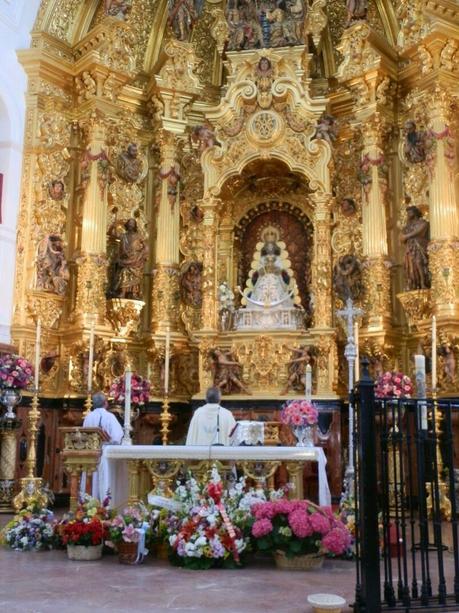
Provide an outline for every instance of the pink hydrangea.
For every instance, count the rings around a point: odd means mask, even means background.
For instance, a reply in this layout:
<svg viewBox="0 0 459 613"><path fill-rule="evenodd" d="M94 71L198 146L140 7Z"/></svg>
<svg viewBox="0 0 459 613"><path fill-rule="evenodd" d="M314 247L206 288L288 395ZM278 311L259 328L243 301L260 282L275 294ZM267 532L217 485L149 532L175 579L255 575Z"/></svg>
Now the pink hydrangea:
<svg viewBox="0 0 459 613"><path fill-rule="evenodd" d="M341 555L350 547L351 541L351 536L348 530L343 526L333 528L323 539L322 544L326 550L335 555Z"/></svg>
<svg viewBox="0 0 459 613"><path fill-rule="evenodd" d="M309 520L312 528L314 532L318 532L322 535L326 535L330 530L330 522L327 517L318 512L311 514Z"/></svg>
<svg viewBox="0 0 459 613"><path fill-rule="evenodd" d="M256 538L260 538L272 532L273 528L272 522L266 518L255 521L252 527L252 535Z"/></svg>
<svg viewBox="0 0 459 613"><path fill-rule="evenodd" d="M298 509L291 512L288 517L288 521L291 528L294 534L299 538L305 538L309 536L313 533L313 529L309 518L305 511Z"/></svg>

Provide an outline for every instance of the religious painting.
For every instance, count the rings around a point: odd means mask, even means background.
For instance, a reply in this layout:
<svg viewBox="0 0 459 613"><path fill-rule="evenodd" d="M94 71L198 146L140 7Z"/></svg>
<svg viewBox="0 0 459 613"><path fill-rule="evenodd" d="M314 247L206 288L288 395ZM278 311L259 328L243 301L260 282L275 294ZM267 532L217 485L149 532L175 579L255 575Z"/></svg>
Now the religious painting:
<svg viewBox="0 0 459 613"><path fill-rule="evenodd" d="M239 50L291 46L304 44L303 30L307 7L304 0L229 0L227 5L226 14L229 30L228 50Z"/></svg>
<svg viewBox="0 0 459 613"><path fill-rule="evenodd" d="M273 203L259 205L249 218L241 220L237 233L241 251L238 266L238 286L244 287L251 270L253 257L259 243L263 242L263 238L267 229L275 228L281 241L285 244L298 289L298 293L302 306L305 310L307 319L311 317L311 297L310 293L311 275L311 263L313 242L312 238L313 234L312 225L308 218L300 211L286 203L278 203L280 207L269 210L265 210L272 207Z"/></svg>

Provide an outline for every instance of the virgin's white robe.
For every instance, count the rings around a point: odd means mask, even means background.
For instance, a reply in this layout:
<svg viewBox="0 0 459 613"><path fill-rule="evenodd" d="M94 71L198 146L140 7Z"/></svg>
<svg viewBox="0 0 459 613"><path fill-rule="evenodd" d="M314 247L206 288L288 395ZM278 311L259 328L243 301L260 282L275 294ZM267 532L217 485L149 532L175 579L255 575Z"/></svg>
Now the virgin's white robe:
<svg viewBox="0 0 459 613"><path fill-rule="evenodd" d="M123 436L123 430L115 416L104 408L98 408L93 410L90 414L86 416L83 423L83 427L88 428L100 427L107 435L110 440L105 444L120 444ZM93 473L92 480L92 496L102 501L106 497L108 489L108 475L107 462L105 458L101 458L99 463L98 470ZM83 494L86 488L86 474L83 474L80 489Z"/></svg>
<svg viewBox="0 0 459 613"><path fill-rule="evenodd" d="M191 420L188 431L186 442L187 445L208 445L217 444L230 445L230 435L236 424L236 422L231 412L217 404L206 404L196 410Z"/></svg>

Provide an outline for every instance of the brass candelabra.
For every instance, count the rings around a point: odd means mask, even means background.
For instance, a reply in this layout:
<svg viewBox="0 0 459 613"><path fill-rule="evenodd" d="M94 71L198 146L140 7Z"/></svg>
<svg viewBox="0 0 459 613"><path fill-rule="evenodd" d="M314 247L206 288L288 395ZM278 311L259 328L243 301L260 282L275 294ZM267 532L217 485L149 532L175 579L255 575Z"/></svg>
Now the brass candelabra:
<svg viewBox="0 0 459 613"><path fill-rule="evenodd" d="M35 390L32 400L31 407L27 417L28 429L28 446L26 464L27 476L20 480L21 489L14 499L13 504L14 508L18 511L22 508L34 504L44 508L48 503L48 496L43 490L43 486L42 479L35 476L36 470L36 451L38 424L40 417L38 394L38 390Z"/></svg>
<svg viewBox="0 0 459 613"><path fill-rule="evenodd" d="M163 401L161 413L160 418L161 424L162 444L167 446L170 430L170 422L172 421L172 417L169 411L169 407L170 405L169 401L168 394L166 394Z"/></svg>

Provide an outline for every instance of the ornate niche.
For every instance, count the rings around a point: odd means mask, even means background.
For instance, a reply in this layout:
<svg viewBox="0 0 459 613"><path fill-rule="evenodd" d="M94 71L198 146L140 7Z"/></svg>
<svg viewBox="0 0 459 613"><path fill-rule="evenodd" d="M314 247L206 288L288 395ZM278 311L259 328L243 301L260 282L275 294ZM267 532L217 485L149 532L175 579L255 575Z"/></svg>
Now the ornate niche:
<svg viewBox="0 0 459 613"><path fill-rule="evenodd" d="M300 304L305 311L306 319L306 324L310 324L311 316L311 298L310 289L312 277L311 269L312 259L313 229L311 221L303 211L287 202L270 201L262 203L252 209L240 220L235 229L235 251L238 255L236 274L237 283L238 287L244 287L250 271L256 246L260 240L265 229L270 227L278 230L280 239L286 244L289 258L298 288Z"/></svg>

